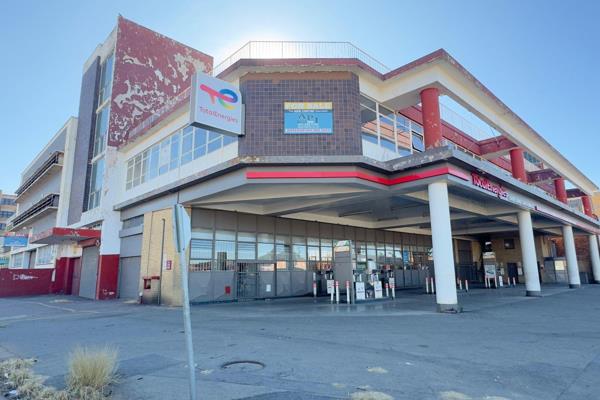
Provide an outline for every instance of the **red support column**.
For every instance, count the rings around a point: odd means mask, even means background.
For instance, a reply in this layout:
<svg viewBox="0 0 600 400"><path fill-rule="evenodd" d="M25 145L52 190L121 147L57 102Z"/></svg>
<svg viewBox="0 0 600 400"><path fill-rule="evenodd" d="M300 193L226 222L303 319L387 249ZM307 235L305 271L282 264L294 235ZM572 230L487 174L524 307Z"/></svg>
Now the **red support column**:
<svg viewBox="0 0 600 400"><path fill-rule="evenodd" d="M554 179L554 185L557 199L562 202L566 204L568 203L568 198L565 186L565 182L563 177Z"/></svg>
<svg viewBox="0 0 600 400"><path fill-rule="evenodd" d="M527 176L525 168L524 159L524 150L520 148L516 148L511 150L510 151L510 157L511 161L512 173L513 177L527 184Z"/></svg>
<svg viewBox="0 0 600 400"><path fill-rule="evenodd" d="M588 216L592 217L593 216L591 200L589 196L586 195L581 197L584 210L584 213Z"/></svg>
<svg viewBox="0 0 600 400"><path fill-rule="evenodd" d="M422 108L425 146L426 150L431 148L440 147L443 141L441 123L439 101L439 90L436 88L426 88L420 92Z"/></svg>

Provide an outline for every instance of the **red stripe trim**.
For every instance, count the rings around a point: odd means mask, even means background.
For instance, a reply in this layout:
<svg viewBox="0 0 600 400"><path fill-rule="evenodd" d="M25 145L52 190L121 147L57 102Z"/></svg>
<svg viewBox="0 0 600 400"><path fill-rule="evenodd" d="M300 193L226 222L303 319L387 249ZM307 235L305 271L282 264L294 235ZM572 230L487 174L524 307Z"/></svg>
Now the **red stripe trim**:
<svg viewBox="0 0 600 400"><path fill-rule="evenodd" d="M444 167L404 176L396 178L388 178L357 171L246 171L246 179L326 179L351 178L364 180L384 185L389 186L410 182L443 175L451 175L464 180L469 180L468 176L460 171L448 167Z"/></svg>

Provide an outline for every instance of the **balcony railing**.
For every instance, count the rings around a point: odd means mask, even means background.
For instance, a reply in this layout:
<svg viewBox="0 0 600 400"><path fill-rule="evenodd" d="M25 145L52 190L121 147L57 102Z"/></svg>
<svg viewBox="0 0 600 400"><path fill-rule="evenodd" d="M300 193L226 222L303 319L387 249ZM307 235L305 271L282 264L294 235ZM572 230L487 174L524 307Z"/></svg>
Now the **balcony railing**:
<svg viewBox="0 0 600 400"><path fill-rule="evenodd" d="M37 181L54 168L62 166L63 160L63 152L57 151L50 155L46 161L31 174L20 186L14 193L17 194L17 198L21 196L25 192L34 185Z"/></svg>
<svg viewBox="0 0 600 400"><path fill-rule="evenodd" d="M240 59L295 59L310 58L323 59L328 58L357 59L379 72L384 73L391 71L388 67L351 43L347 42L320 42L298 41L249 41L234 53L215 66L212 73L216 76L228 68Z"/></svg>
<svg viewBox="0 0 600 400"><path fill-rule="evenodd" d="M27 222L40 217L58 208L59 200L59 194L53 193L47 195L24 211L12 217L9 221L10 225L7 230L17 229Z"/></svg>

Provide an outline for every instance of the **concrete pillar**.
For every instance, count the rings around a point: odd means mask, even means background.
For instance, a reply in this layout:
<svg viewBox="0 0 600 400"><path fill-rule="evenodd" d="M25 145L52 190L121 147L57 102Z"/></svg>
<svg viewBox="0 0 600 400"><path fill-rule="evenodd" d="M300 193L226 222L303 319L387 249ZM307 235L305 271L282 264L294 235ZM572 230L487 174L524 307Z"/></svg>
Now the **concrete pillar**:
<svg viewBox="0 0 600 400"><path fill-rule="evenodd" d="M525 168L524 159L524 150L520 148L510 149L511 168L512 170L512 176L522 182L526 183L528 182L527 175Z"/></svg>
<svg viewBox="0 0 600 400"><path fill-rule="evenodd" d="M526 289L526 296L541 296L541 290L538 270L535 244L531 216L529 211L519 211L518 216L519 229L522 257L522 263L525 277Z"/></svg>
<svg viewBox="0 0 600 400"><path fill-rule="evenodd" d="M592 266L593 276L593 282L600 283L600 254L598 242L598 236L594 234L589 235L589 240L590 254Z"/></svg>
<svg viewBox="0 0 600 400"><path fill-rule="evenodd" d="M565 251L567 262L567 268L569 284L569 288L576 288L580 287L580 281L578 264L577 260L575 244L573 232L571 225L564 225L562 229L563 233L563 239Z"/></svg>
<svg viewBox="0 0 600 400"><path fill-rule="evenodd" d="M557 199L562 202L566 204L568 203L568 198L565 186L565 182L563 177L554 179L554 185Z"/></svg>
<svg viewBox="0 0 600 400"><path fill-rule="evenodd" d="M451 229L447 182L435 182L428 185L429 203L432 235L436 293L436 298L438 311L443 312L449 311L460 312L461 308L458 304L457 295Z"/></svg>
<svg viewBox="0 0 600 400"><path fill-rule="evenodd" d="M436 88L427 88L422 90L420 94L421 99L423 123L425 148L428 149L442 146L443 141L439 102L439 90Z"/></svg>
<svg viewBox="0 0 600 400"><path fill-rule="evenodd" d="M591 217L593 216L591 200L589 196L586 195L581 197L583 206L584 212L586 215Z"/></svg>

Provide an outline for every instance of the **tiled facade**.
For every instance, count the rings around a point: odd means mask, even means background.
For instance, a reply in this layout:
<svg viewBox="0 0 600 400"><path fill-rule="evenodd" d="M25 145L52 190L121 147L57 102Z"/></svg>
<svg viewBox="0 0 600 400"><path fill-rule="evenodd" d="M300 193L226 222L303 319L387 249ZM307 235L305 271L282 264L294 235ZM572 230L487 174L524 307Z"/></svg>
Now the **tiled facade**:
<svg viewBox="0 0 600 400"><path fill-rule="evenodd" d="M357 76L348 72L322 72L324 73L272 74L247 74L239 84L246 105L245 112L245 136L239 139L239 155L265 156L270 155L288 155L292 156L315 155L362 155L360 128L359 85ZM334 134L283 134L283 122L284 114L283 105L285 101L298 102L312 102L329 101L333 102Z"/></svg>

